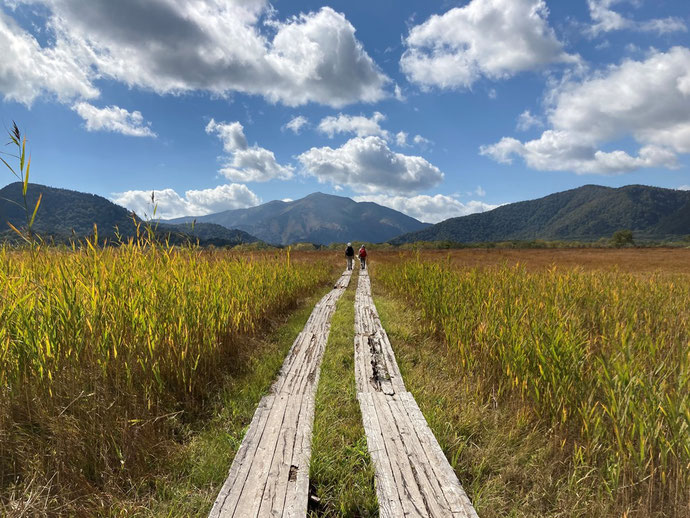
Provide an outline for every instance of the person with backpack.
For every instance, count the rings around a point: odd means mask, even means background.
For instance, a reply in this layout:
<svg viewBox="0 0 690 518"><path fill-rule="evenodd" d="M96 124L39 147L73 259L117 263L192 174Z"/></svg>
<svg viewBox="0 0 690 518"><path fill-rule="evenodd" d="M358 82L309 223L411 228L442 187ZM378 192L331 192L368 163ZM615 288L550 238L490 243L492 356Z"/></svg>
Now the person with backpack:
<svg viewBox="0 0 690 518"><path fill-rule="evenodd" d="M345 254L347 261L347 270L352 270L353 268L354 248L353 250L352 244L348 241L345 253Z"/></svg>
<svg viewBox="0 0 690 518"><path fill-rule="evenodd" d="M366 267L366 261L367 253L364 245L363 244L359 250L358 255L361 265L361 269L365 269Z"/></svg>

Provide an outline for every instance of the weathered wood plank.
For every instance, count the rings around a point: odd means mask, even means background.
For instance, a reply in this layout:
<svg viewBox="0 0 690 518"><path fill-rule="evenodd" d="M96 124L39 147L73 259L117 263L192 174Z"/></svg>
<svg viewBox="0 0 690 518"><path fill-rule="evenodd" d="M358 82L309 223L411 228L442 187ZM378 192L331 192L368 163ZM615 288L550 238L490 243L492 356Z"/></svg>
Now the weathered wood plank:
<svg viewBox="0 0 690 518"><path fill-rule="evenodd" d="M226 515L236 517L248 517L257 515L267 483L269 469L280 438L280 433L284 423L289 396L282 394L277 394L262 437L256 452L251 461L251 467L241 492L236 506L233 512Z"/></svg>
<svg viewBox="0 0 690 518"><path fill-rule="evenodd" d="M301 408L294 452L286 490L285 505L283 516L290 518L302 517L306 516L308 505L309 479L309 468L311 452L311 444L314 415L314 397L303 398L303 404Z"/></svg>
<svg viewBox="0 0 690 518"><path fill-rule="evenodd" d="M372 392L363 392L358 394L367 443L368 450L375 468L375 475L377 495L379 506L379 513L382 518L397 518L404 515L401 501L397 488L397 483L394 477L390 459L383 439L383 435L374 403Z"/></svg>
<svg viewBox="0 0 690 518"><path fill-rule="evenodd" d="M357 387L368 446L376 472L377 490L381 516L407 516L477 518L477 514L463 489L411 394L407 392L389 339L383 328L372 298L368 272L362 271L359 278L355 301L355 363ZM400 506L390 512L392 502Z"/></svg>
<svg viewBox="0 0 690 518"><path fill-rule="evenodd" d="M283 511L290 469L297 433L298 420L303 396L287 396L286 412L279 433L278 440L269 469L259 511L257 516L281 516ZM274 479L276 483L269 483Z"/></svg>
<svg viewBox="0 0 690 518"><path fill-rule="evenodd" d="M387 452L392 468L397 490L405 516L418 517L430 516L425 497L422 493L410 465L399 429L395 418L387 402L392 398L381 393L372 393L372 398L378 418Z"/></svg>
<svg viewBox="0 0 690 518"><path fill-rule="evenodd" d="M406 455L427 508L428 516L441 518L451 516L452 510L440 485L448 481L439 481L428 456L423 447L415 430L415 425L409 417L402 400L403 394L398 394L393 398L386 398L399 430Z"/></svg>
<svg viewBox="0 0 690 518"><path fill-rule="evenodd" d="M476 512L464 490L427 423L412 394L403 392L400 397L422 445L433 469L441 483L441 487L455 517L478 518Z"/></svg>
<svg viewBox="0 0 690 518"><path fill-rule="evenodd" d="M251 462L256 452L275 398L273 395L268 395L261 400L243 440L236 454L227 478L215 502L211 512L208 518L216 518L224 516L232 516L251 466Z"/></svg>
<svg viewBox="0 0 690 518"><path fill-rule="evenodd" d="M377 386L377 390L388 395L394 395L395 391L391 382L391 378L388 367L382 347L381 336L378 329L375 334L367 337L370 355L370 362L372 369L372 375L375 382L373 386Z"/></svg>
<svg viewBox="0 0 690 518"><path fill-rule="evenodd" d="M380 329L381 341L381 347L387 371L389 374L393 388L395 392L406 392L406 388L396 360L394 352L387 334L383 328Z"/></svg>

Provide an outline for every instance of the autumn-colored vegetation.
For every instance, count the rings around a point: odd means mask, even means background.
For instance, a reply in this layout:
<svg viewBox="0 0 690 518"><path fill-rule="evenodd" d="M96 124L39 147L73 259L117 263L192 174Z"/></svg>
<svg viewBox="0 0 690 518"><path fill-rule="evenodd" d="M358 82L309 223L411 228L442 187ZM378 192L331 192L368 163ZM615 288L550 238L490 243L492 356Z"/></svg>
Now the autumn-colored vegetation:
<svg viewBox="0 0 690 518"><path fill-rule="evenodd" d="M520 252L499 255L493 251L463 251L455 253L389 254L374 267L374 279L394 295L414 305L421 313L423 330L441 338L452 352L459 377L470 377L481 385L477 389L496 404L517 400L548 429L556 430L568 465L563 477L576 476L581 487L595 488L602 508L648 515L677 516L688 511L690 480L690 276L655 269L660 256L669 259L669 270L688 272L687 251L644 251L571 251L554 255L582 262L587 269L543 264L544 253Z"/></svg>
<svg viewBox="0 0 690 518"><path fill-rule="evenodd" d="M0 514L41 509L70 513L93 504L75 502L123 493L137 476L148 471L161 453L160 445L174 437L180 423L189 422L203 412L204 402L243 358L244 338L265 328L267 322L295 306L296 302L331 279L332 265L312 256L308 261L290 256L290 252L255 254L168 247L143 241L102 248L91 242L76 250L30 247L23 250L0 249Z"/></svg>

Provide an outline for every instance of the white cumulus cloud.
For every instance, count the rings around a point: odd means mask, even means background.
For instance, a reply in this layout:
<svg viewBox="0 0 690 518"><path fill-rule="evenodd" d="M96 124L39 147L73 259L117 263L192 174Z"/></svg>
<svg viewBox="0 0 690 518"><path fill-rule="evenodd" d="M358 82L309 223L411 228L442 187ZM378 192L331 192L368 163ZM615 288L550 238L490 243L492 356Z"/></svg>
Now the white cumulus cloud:
<svg viewBox="0 0 690 518"><path fill-rule="evenodd" d="M140 0L16 0L15 5L40 3L48 9L47 25L54 36L54 45L41 47L37 40L0 10L0 47L4 51L0 72L0 90L5 96L29 104L41 93L51 93L61 100L89 99L99 95L94 80L106 77L132 87L139 87L162 94L201 91L223 96L235 92L259 95L271 102L294 106L313 102L339 107L356 102L374 102L393 94L386 91L390 81L366 52L355 35L355 29L345 16L328 7L279 21L274 10L266 0L199 0L192 2L173 0L148 1Z"/></svg>
<svg viewBox="0 0 690 518"><path fill-rule="evenodd" d="M578 63L579 58L565 52L561 43L547 22L548 10L544 0L471 0L466 6L453 8L442 15L434 15L422 24L413 27L405 41L407 49L402 56L400 64L408 79L424 87L455 88L468 88L481 77L493 79L504 79L523 71L534 70L555 63Z"/></svg>
<svg viewBox="0 0 690 518"><path fill-rule="evenodd" d="M320 182L328 182L339 185L347 185L357 192L375 193L379 192L410 193L430 188L440 183L444 176L440 170L422 157L405 155L390 150L386 141L378 136L354 137L338 148L324 147L310 149L297 157L303 167L306 174L316 177Z"/></svg>
<svg viewBox="0 0 690 518"><path fill-rule="evenodd" d="M130 112L117 106L110 106L103 108L98 108L86 102L80 102L73 105L73 110L79 114L84 120L87 131L106 131L118 133L129 136L144 137L155 137L157 136L151 129L139 111Z"/></svg>
<svg viewBox="0 0 690 518"><path fill-rule="evenodd" d="M235 183L202 190L187 190L182 197L174 189L148 190L133 190L114 194L112 201L133 211L140 217L152 217L154 208L151 197L153 191L156 208L156 218L168 219L186 216L198 216L233 209L245 208L258 205L262 202L259 197L244 185Z"/></svg>
<svg viewBox="0 0 690 518"><path fill-rule="evenodd" d="M318 131L332 138L336 134L345 134L350 133L362 137L376 135L389 139L389 134L387 130L382 129L379 123L385 120L386 116L379 112L374 112L370 119L362 115L358 116L345 115L341 113L336 116L328 116L322 119L317 127Z"/></svg>
<svg viewBox="0 0 690 518"><path fill-rule="evenodd" d="M512 137L505 137L497 143L481 147L481 153L490 156L500 162L509 163L515 157L522 157L531 168L542 170L569 170L578 173L616 174L651 167L677 167L677 154L690 152L690 48L675 47L667 52L653 51L644 61L626 60L601 72L596 72L581 81L567 81L550 92L547 118L551 128L544 131L541 137L524 143ZM640 146L635 156L623 150L603 151L603 145L631 136Z"/></svg>
<svg viewBox="0 0 690 518"><path fill-rule="evenodd" d="M75 54L66 42L60 40L52 47L42 47L34 37L25 31L10 17L5 14L0 7L0 47L2 54L0 61L0 91L6 100L13 100L30 106L37 97L42 95L53 96L61 102L69 102L77 98L92 99L100 95L97 89L92 83L88 63L81 60L81 56Z"/></svg>
<svg viewBox="0 0 690 518"><path fill-rule="evenodd" d="M223 149L229 154L219 172L231 181L248 182L252 181L263 182L273 179L280 179L285 180L293 177L294 167L279 165L273 152L257 145L249 146L241 123L237 122L225 123L219 123L213 119L206 125L206 134L216 134L223 143Z"/></svg>
<svg viewBox="0 0 690 518"><path fill-rule="evenodd" d="M494 209L498 206L475 200L463 203L453 197L440 194L432 195L421 195L408 197L402 196L391 196L383 195L365 195L352 198L356 201L369 201L392 208L424 222L435 223L451 218L462 216Z"/></svg>
<svg viewBox="0 0 690 518"><path fill-rule="evenodd" d="M511 164L514 155L521 157L529 167L537 170L570 171L580 174L617 174L634 171L641 168L658 167L674 168L677 164L676 155L667 149L651 146L640 148L638 156L633 156L622 150L607 152L598 149L592 144L588 144L573 134L561 131L547 130L537 139L523 143L514 138L504 137L498 143L481 147L481 154L490 156L500 163Z"/></svg>

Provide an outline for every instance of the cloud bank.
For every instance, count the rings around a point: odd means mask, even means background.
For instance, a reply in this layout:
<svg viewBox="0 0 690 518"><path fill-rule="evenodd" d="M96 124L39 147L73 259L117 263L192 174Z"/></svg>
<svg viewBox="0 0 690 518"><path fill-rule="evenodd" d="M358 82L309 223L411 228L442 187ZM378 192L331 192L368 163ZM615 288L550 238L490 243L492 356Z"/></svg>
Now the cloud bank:
<svg viewBox="0 0 690 518"><path fill-rule="evenodd" d="M453 197L440 194L432 195L420 195L411 197L380 195L367 195L354 197L355 201L369 201L392 208L424 222L435 223L454 217L458 217L494 209L498 206L475 200L463 203Z"/></svg>
<svg viewBox="0 0 690 518"><path fill-rule="evenodd" d="M509 163L516 157L522 158L530 168L541 170L569 170L577 173L618 174L651 167L675 168L678 162L678 153L690 153L690 48L675 47L667 52L653 51L644 61L626 60L580 81L567 81L550 91L547 117L550 127L538 139L523 142L511 137L504 137L498 143L481 147L481 153L503 163ZM634 155L622 150L603 151L601 146L631 136L640 147Z"/></svg>
<svg viewBox="0 0 690 518"><path fill-rule="evenodd" d="M133 211L140 217L152 217L154 208L151 202L151 193L155 192L156 218L168 219L186 216L198 216L233 209L245 208L255 206L261 203L261 199L244 185L238 184L228 184L209 189L199 190L187 190L183 197L171 188L150 191L134 190L114 194L112 201Z"/></svg>
<svg viewBox="0 0 690 518"><path fill-rule="evenodd" d="M15 4L40 3L50 11L46 26L54 35L55 45L42 47L33 36L0 11L0 46L5 51L0 69L0 90L6 98L30 105L39 95L50 94L62 102L95 98L100 94L94 83L98 78L108 78L130 86L165 94L201 91L223 96L238 92L262 96L270 102L294 106L312 102L338 107L355 102L375 102L389 95L385 89L390 81L366 52L355 36L355 29L343 15L328 7L279 21L266 0L201 0L193 2L174 0L88 0L17 0Z"/></svg>

